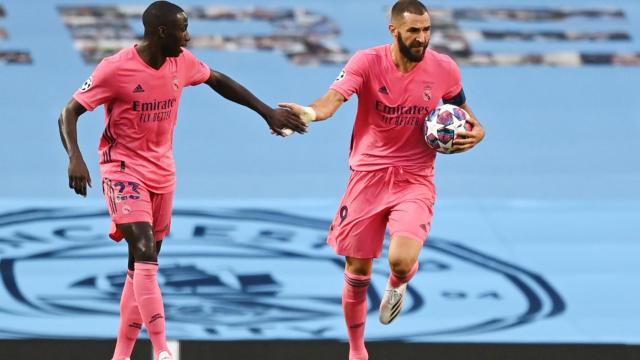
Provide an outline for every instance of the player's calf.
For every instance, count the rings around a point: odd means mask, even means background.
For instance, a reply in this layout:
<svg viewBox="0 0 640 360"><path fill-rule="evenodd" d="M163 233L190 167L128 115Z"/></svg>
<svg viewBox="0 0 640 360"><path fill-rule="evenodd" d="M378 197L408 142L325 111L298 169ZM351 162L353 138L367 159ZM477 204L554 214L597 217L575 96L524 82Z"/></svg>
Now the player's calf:
<svg viewBox="0 0 640 360"><path fill-rule="evenodd" d="M342 301L346 325L348 333L350 350L349 355L349 360L367 360L368 356L364 341L364 336L367 313L367 292L370 282L370 275L358 275L345 271L345 280L343 290Z"/></svg>

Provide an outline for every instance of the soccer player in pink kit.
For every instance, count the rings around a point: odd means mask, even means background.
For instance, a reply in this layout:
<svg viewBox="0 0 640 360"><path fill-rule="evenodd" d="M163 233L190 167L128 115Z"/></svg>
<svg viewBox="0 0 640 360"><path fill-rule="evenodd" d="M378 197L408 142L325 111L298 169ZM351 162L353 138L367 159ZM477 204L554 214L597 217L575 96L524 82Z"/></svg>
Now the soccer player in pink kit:
<svg viewBox="0 0 640 360"><path fill-rule="evenodd" d="M358 94L358 109L353 132L350 161L352 172L346 191L330 229L328 241L338 254L346 257L345 279L342 300L350 345L349 360L369 359L364 342L365 321L367 314L367 291L370 281L373 259L381 255L385 230L389 227L391 238L389 250L390 277L380 307L379 319L384 325L392 322L400 312L408 283L418 270L418 257L429 232L436 194L433 180L436 152L427 146L423 136L424 119L441 101L459 106L470 114L473 128L454 141L453 153L469 150L484 138L484 130L466 102L458 66L451 58L428 49L431 32L431 21L426 7L418 0L399 0L392 8L389 29L394 38L394 43L359 51L353 56L327 93L308 107L286 102L279 105L294 111L306 122L328 119L354 94Z"/></svg>
<svg viewBox="0 0 640 360"><path fill-rule="evenodd" d="M250 108L262 116L274 133L281 134L284 127L303 133L307 125L287 109L271 109L245 88L222 73L212 70L184 47L189 40L187 15L179 6L165 1L155 1L143 12L144 38L140 43L104 59L65 107L59 120L61 139L70 159L68 171L69 185L79 195L86 196L87 186L91 186L91 178L77 143L77 120L87 110L91 111L100 105L105 104L105 129L99 145L100 164L103 191L112 220L111 238L117 241L126 239L129 250L128 273L121 299L121 322L113 360L122 360L130 357L134 344L142 326L146 326L157 359L165 360L173 358L166 344L164 306L157 279L158 265L157 258L163 239L170 230L175 178L175 164L173 154L173 136L181 94L184 87L205 83L225 98Z"/></svg>

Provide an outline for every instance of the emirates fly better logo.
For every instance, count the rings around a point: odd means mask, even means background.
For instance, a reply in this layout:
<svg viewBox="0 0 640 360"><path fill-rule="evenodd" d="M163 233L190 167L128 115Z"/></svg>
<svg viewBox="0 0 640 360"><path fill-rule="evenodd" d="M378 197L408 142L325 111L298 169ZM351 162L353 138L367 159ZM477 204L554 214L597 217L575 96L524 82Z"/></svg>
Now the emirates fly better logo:
<svg viewBox="0 0 640 360"><path fill-rule="evenodd" d="M180 339L333 339L347 337L340 302L344 263L325 243L330 221L266 209L197 209L176 209L171 236L164 242L159 278L164 297L169 336ZM0 269L2 273L2 286L0 290L0 333L18 337L113 337L117 330L119 298L125 276L126 246L107 240L106 233L110 221L104 209L86 210L62 208L40 208L0 214ZM398 340L421 341L443 335L454 338L464 335L504 331L561 314L566 306L557 291L540 275L454 241L432 238L425 245L420 271L410 285L406 304L402 314L392 326L376 328L378 306L388 275L386 263L378 262L368 294L369 312L367 334L368 340Z"/></svg>

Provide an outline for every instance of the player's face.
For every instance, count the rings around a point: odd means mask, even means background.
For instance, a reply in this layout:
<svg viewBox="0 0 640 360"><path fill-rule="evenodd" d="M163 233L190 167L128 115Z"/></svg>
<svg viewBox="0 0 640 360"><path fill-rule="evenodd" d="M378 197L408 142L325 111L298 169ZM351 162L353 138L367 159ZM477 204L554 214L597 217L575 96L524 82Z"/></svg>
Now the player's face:
<svg viewBox="0 0 640 360"><path fill-rule="evenodd" d="M392 31L394 30L398 47L403 56L412 62L420 62L423 58L430 41L431 31L431 22L428 14L418 15L405 12L403 20L394 26L392 24Z"/></svg>
<svg viewBox="0 0 640 360"><path fill-rule="evenodd" d="M165 34L162 45L163 54L168 57L178 57L182 52L182 47L186 46L190 38L189 34L187 30L188 26L188 16L183 12L178 14L175 21L166 27Z"/></svg>

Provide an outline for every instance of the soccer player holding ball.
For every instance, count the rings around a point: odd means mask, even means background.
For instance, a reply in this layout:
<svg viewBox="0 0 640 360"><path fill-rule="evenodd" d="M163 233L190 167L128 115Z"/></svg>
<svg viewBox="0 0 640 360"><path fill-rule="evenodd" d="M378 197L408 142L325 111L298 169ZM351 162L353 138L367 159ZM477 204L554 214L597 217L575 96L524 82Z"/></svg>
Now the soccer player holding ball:
<svg viewBox="0 0 640 360"><path fill-rule="evenodd" d="M485 132L468 105L462 88L460 70L451 58L428 49L431 32L431 21L427 8L418 0L399 0L392 8L389 30L394 38L393 43L359 51L351 59L326 94L307 107L291 103L280 104L296 113L306 122L329 119L354 93L358 95L358 108L354 128L349 162L352 172L346 191L330 228L328 242L338 254L346 257L345 278L342 299L350 346L349 360L367 360L368 354L364 343L365 323L367 312L367 289L370 282L373 259L381 255L385 230L389 226L391 237L389 252L390 276L380 307L379 319L384 324L390 324L400 312L408 283L418 271L418 257L429 232L436 193L433 179L436 151L425 142L423 128L425 119L441 100L446 104L458 105L470 115L471 130L458 132L449 153L468 151L484 138Z"/></svg>
<svg viewBox="0 0 640 360"><path fill-rule="evenodd" d="M166 1L155 1L145 10L142 18L145 30L143 40L138 44L103 60L65 107L59 119L60 135L70 160L68 169L69 185L78 195L86 196L91 179L77 142L77 121L82 114L105 104L105 129L99 146L102 187L112 220L111 238L117 241L126 239L129 249L128 273L121 299L121 322L113 360L124 360L130 357L134 344L142 326L146 326L157 360L168 360L172 358L166 343L164 308L160 289L157 282L158 256L163 239L170 230L175 182L175 164L173 154L173 136L181 94L184 87L205 84L227 99L252 109L263 117L273 132L281 136L284 128L303 133L307 125L300 118L286 109L271 109L245 88L222 73L212 70L184 47L189 40L187 15L179 6Z"/></svg>

